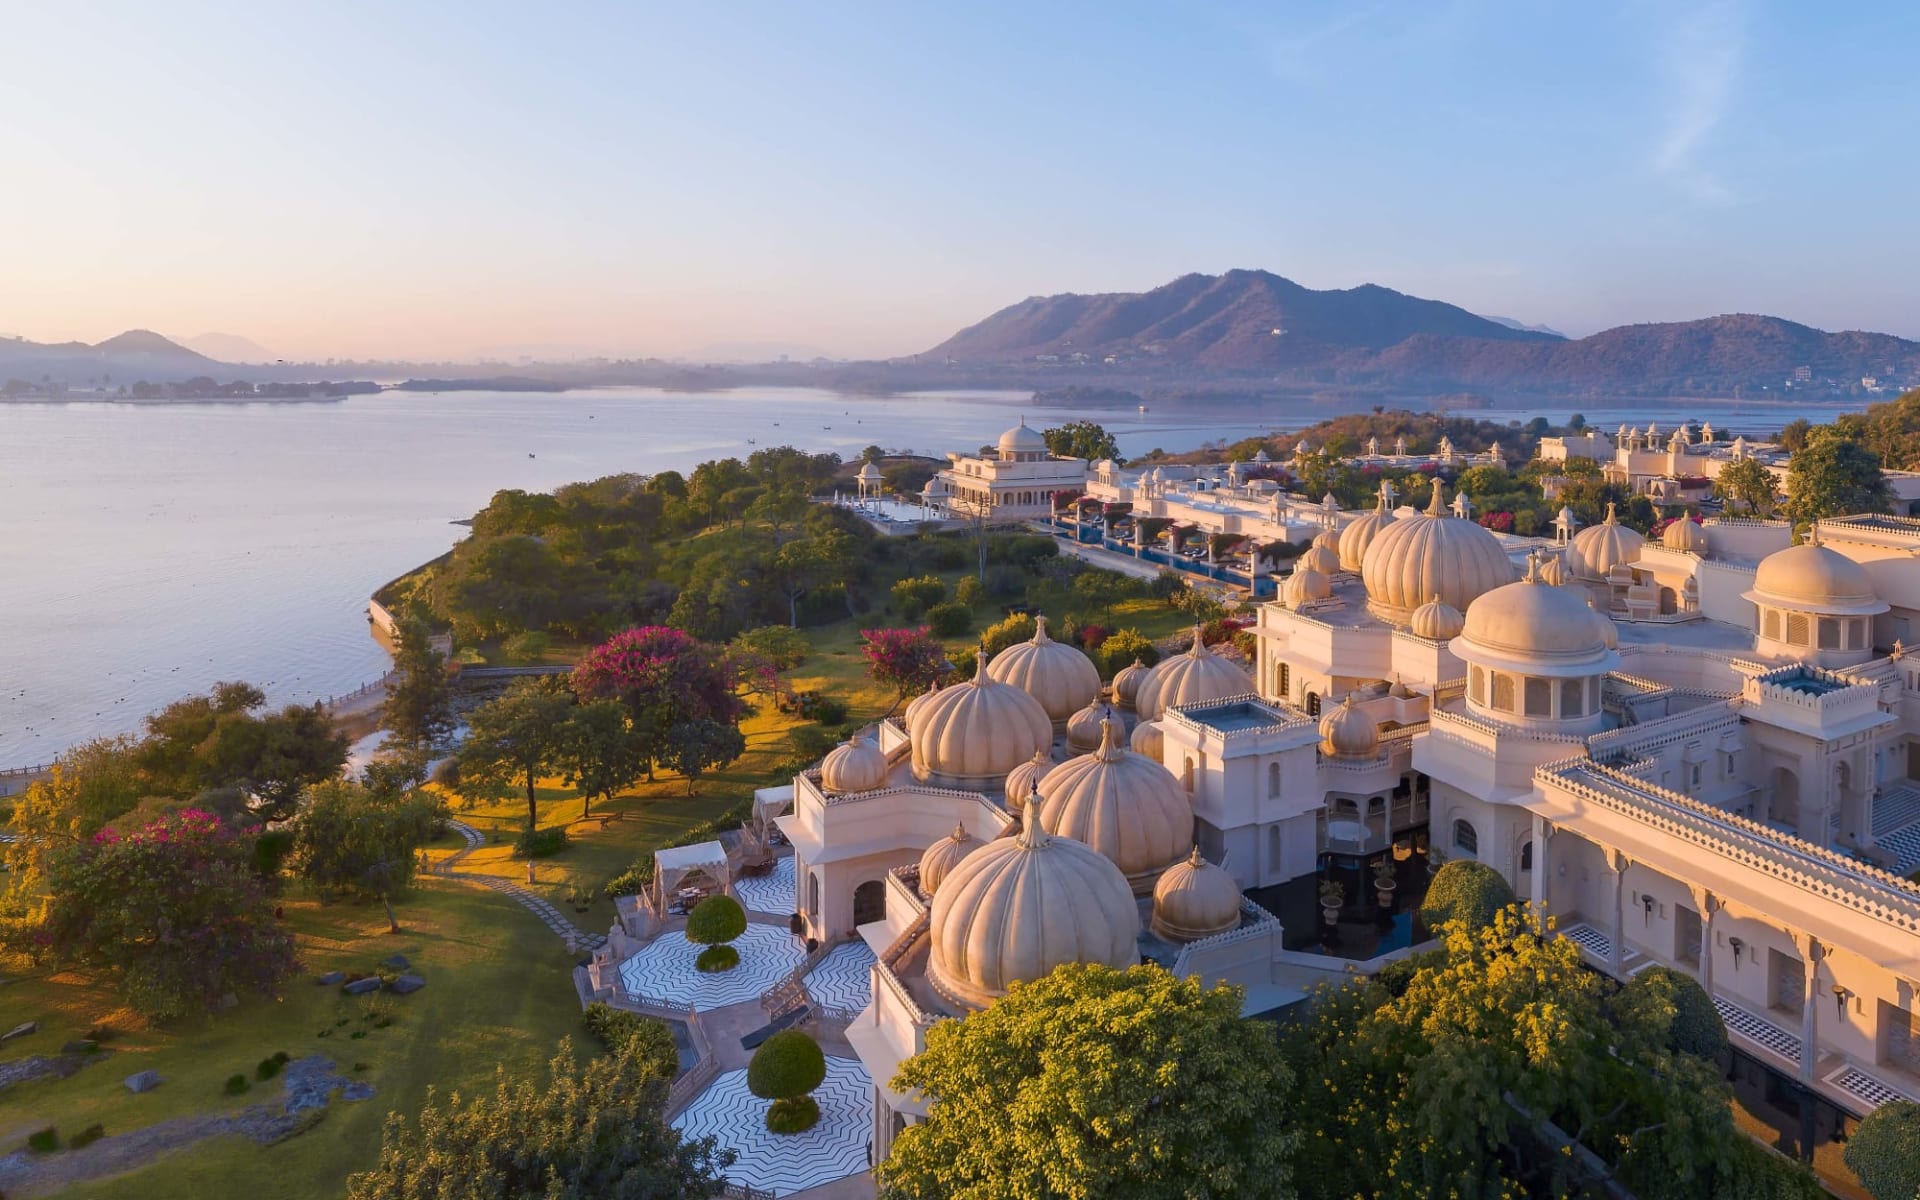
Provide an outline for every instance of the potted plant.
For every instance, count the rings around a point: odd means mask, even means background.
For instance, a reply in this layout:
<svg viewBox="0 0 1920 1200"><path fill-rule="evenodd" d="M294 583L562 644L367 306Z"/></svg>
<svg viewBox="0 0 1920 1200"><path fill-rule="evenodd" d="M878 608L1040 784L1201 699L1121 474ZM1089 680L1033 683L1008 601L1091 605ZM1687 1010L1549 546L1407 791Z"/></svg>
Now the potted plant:
<svg viewBox="0 0 1920 1200"><path fill-rule="evenodd" d="M1340 881L1328 879L1321 882L1320 889L1320 900L1324 921L1330 927L1336 925L1345 899L1345 887Z"/></svg>

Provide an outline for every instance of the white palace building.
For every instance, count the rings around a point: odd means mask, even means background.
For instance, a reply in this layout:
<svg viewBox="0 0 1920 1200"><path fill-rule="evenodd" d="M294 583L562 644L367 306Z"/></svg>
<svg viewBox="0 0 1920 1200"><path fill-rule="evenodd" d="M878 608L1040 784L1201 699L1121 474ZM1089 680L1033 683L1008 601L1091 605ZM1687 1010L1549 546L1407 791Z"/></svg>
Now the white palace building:
<svg viewBox="0 0 1920 1200"><path fill-rule="evenodd" d="M1258 616L1255 674L1199 645L1103 685L1086 656L1045 634L983 662L981 678L933 691L796 779L780 827L794 847L800 919L821 940L863 939L875 953L870 1001L846 1032L875 1085L874 1161L925 1107L887 1085L936 1022L966 1015L1063 962L1161 962L1176 971L1245 986L1249 1014L1274 1009L1351 969L1376 970L1417 937L1407 912L1428 860L1477 858L1548 912L1597 969L1622 978L1657 962L1695 975L1713 995L1745 1063L1856 1116L1899 1096L1920 1097L1920 886L1903 877L1920 868L1920 658L1901 649L1920 607L1920 520L1885 516L1826 521L1800 546L1783 524L1679 521L1655 542L1611 521L1577 531L1565 520L1559 545L1506 542L1440 504L1423 511L1343 513Z"/></svg>

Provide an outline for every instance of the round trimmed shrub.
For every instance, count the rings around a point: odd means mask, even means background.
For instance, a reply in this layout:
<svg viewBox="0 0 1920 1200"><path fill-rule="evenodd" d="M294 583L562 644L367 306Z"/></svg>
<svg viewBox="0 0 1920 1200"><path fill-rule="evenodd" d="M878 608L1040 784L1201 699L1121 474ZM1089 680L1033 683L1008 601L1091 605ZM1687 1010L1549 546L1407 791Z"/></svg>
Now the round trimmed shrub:
<svg viewBox="0 0 1920 1200"><path fill-rule="evenodd" d="M700 952L695 961L696 969L704 973L718 973L736 968L740 961L740 955L736 948L728 944L711 945Z"/></svg>
<svg viewBox="0 0 1920 1200"><path fill-rule="evenodd" d="M225 1092L230 1095L237 1095L245 1092L251 1087L246 1075L237 1073L228 1077L224 1085Z"/></svg>
<svg viewBox="0 0 1920 1200"><path fill-rule="evenodd" d="M1857 1175L1863 1187L1877 1200L1911 1200L1920 1195L1920 1105L1909 1101L1899 1101L1883 1105L1864 1119L1846 1143L1843 1154L1844 1164Z"/></svg>
<svg viewBox="0 0 1920 1200"><path fill-rule="evenodd" d="M969 605L956 601L936 605L926 613L926 621L931 632L940 637L949 638L964 635L972 628L973 612Z"/></svg>
<svg viewBox="0 0 1920 1200"><path fill-rule="evenodd" d="M1629 999L1643 997L1673 1011L1668 1031L1668 1044L1674 1051L1714 1061L1729 1047L1724 1023L1705 990L1693 977L1667 967L1656 965L1645 969L1628 981L1623 990Z"/></svg>
<svg viewBox="0 0 1920 1200"><path fill-rule="evenodd" d="M711 946L729 943L743 934L747 925L745 911L737 899L723 894L708 897L695 906L689 916L686 931L686 938L693 943Z"/></svg>
<svg viewBox="0 0 1920 1200"><path fill-rule="evenodd" d="M1489 926L1500 910L1515 903L1517 898L1511 887L1499 873L1484 864L1472 860L1458 859L1443 864L1430 881L1420 912L1421 919L1429 931L1437 931L1443 923L1463 919L1471 929Z"/></svg>
<svg viewBox="0 0 1920 1200"><path fill-rule="evenodd" d="M817 1042L809 1035L798 1030L785 1030L772 1035L756 1050L749 1064L747 1080L749 1089L756 1097L776 1102L767 1115L768 1130L778 1133L795 1133L810 1127L819 1117L817 1105L809 1094L825 1080L825 1057Z"/></svg>

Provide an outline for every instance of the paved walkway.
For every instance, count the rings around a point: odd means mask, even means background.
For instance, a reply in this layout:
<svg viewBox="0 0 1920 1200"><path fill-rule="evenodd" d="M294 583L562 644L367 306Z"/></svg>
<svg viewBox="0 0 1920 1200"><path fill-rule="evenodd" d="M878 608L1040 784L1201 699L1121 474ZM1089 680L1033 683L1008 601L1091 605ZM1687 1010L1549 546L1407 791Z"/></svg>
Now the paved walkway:
<svg viewBox="0 0 1920 1200"><path fill-rule="evenodd" d="M744 876L734 880L734 893L747 910L784 918L796 911L795 866L793 856L787 855L777 859L771 872L761 877Z"/></svg>
<svg viewBox="0 0 1920 1200"><path fill-rule="evenodd" d="M484 838L477 829L457 820L450 820L449 824L467 842L463 848L434 866L433 873L478 884L504 894L527 908L567 944L569 952L597 949L605 945L608 939L604 933L590 933L579 929L555 906L524 887L500 877L461 871L454 869L467 855L484 844Z"/></svg>

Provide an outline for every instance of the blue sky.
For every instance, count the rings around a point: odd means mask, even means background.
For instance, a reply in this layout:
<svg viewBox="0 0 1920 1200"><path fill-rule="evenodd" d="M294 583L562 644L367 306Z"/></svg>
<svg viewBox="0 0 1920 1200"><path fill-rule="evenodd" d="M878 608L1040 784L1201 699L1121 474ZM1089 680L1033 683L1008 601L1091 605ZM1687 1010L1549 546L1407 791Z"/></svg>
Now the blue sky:
<svg viewBox="0 0 1920 1200"><path fill-rule="evenodd" d="M127 327L242 333L289 357L551 352L692 353L713 343L782 342L856 356L912 353L1000 306L1039 292L1145 289L1187 272L1261 266L1319 288L1373 282L1580 334L1619 323L1751 311L1920 337L1920 239L1914 229L1920 6L1776 3L1079 5L793 4L45 4L0 0L0 156L1 330L37 338L95 340Z"/></svg>

